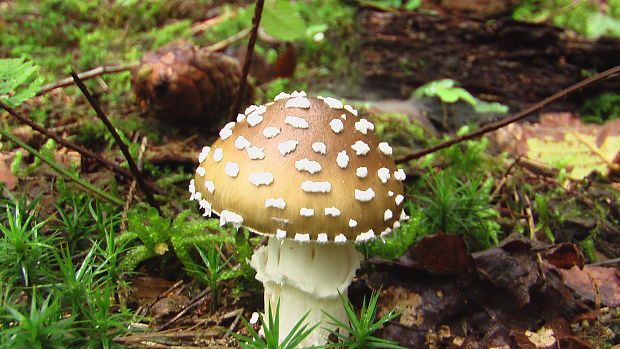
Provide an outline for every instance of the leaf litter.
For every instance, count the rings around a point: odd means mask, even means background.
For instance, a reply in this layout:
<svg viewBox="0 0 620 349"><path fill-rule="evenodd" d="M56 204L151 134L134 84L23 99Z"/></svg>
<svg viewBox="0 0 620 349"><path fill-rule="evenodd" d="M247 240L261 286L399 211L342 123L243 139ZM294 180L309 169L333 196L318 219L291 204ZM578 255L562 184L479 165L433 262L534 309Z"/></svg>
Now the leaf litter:
<svg viewBox="0 0 620 349"><path fill-rule="evenodd" d="M414 348L484 348L517 345L516 348L554 348L558 347L591 348L595 346L574 335L570 329L583 324L579 316L590 312L603 311L616 314L620 305L620 274L617 268L598 266L584 266L584 259L579 247L572 243L550 244L528 240L516 235L508 237L499 245L486 250L469 254L460 235L440 234L426 237L411 247L404 256L393 261L373 261L377 268L365 278L365 287L375 288L383 284L379 310L379 316L396 306L402 314L382 330L381 335L388 339L400 341L401 345ZM428 259L434 253L442 258ZM445 254L445 245L450 252Z"/></svg>

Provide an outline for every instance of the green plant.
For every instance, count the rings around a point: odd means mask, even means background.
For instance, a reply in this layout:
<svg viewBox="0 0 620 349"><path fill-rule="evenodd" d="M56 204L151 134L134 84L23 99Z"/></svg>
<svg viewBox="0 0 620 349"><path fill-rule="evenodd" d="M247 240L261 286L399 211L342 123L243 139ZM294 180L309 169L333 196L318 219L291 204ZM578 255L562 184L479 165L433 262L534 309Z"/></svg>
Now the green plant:
<svg viewBox="0 0 620 349"><path fill-rule="evenodd" d="M580 109L581 119L585 122L590 122L602 124L607 121L617 119L620 115L620 94L610 93L605 93L586 99Z"/></svg>
<svg viewBox="0 0 620 349"><path fill-rule="evenodd" d="M11 107L15 107L32 97L38 92L42 84L42 79L36 76L38 68L35 64L29 61L25 61L24 57L13 59L0 59L0 100Z"/></svg>
<svg viewBox="0 0 620 349"><path fill-rule="evenodd" d="M267 316L268 320L266 322L262 314L259 314L259 321L262 327L264 334L264 339L243 316L241 319L250 335L249 337L238 333L231 333L239 342L241 349L292 349L297 347L319 324L308 327L308 324L303 324L308 314L307 313L295 324L287 336L280 341L279 324L279 314L280 304L278 300L276 307L275 314L272 313L271 305L268 305Z"/></svg>
<svg viewBox="0 0 620 349"><path fill-rule="evenodd" d="M429 173L425 178L422 186L417 188L415 198L422 208L425 218L422 224L426 226L426 234L435 234L441 232L452 234L462 234L470 250L475 251L481 250L498 243L498 236L500 232L500 227L496 220L499 214L490 205L490 194L493 183L491 178L486 180L480 175L460 180L453 171L446 170L435 173L429 169Z"/></svg>
<svg viewBox="0 0 620 349"><path fill-rule="evenodd" d="M487 102L477 99L466 90L456 85L458 85L456 81L448 79L439 80L433 81L421 86L415 90L414 95L418 97L437 97L444 103L454 103L460 100L464 101L471 105L477 113L487 113L491 112L496 113L504 113L508 112L508 107L496 102L492 103Z"/></svg>
<svg viewBox="0 0 620 349"><path fill-rule="evenodd" d="M420 160L419 166L423 168L439 167L452 172L457 176L470 175L474 173L478 173L494 171L501 168L501 160L503 156L491 156L486 151L489 144L489 138L483 137L477 140L469 140L446 148L426 156ZM455 136L460 136L472 131L472 126L463 126L456 132ZM451 139L448 135L441 139L436 139L430 142L433 145Z"/></svg>
<svg viewBox="0 0 620 349"><path fill-rule="evenodd" d="M331 334L340 340L336 343L330 343L327 347L338 348L347 348L351 349L360 348L394 348L396 349L405 348L391 341L373 336L373 334L386 323L400 315L394 309L379 319L375 321L376 313L376 308L380 292L373 292L367 305L365 297L358 317L351 302L340 294L340 297L348 318L349 324L343 322L329 314L325 313L333 322L331 323L344 330L348 335L344 334L336 330L328 330Z"/></svg>
<svg viewBox="0 0 620 349"><path fill-rule="evenodd" d="M0 221L0 264L0 279L7 283L14 283L21 280L18 284L26 286L39 283L42 279L46 279L50 274L49 266L51 258L51 253L55 237L42 235L39 230L45 225L47 221L39 221L34 215L33 211L37 204L36 200L30 204L26 204L26 200L23 196L18 199L12 197L4 203L6 213L5 220Z"/></svg>
<svg viewBox="0 0 620 349"><path fill-rule="evenodd" d="M67 348L73 341L75 320L73 316L68 316L62 311L59 299L50 294L43 301L33 287L30 297L30 309L24 309L23 311L12 305L4 304L8 314L4 317L9 323L8 327L0 329L0 348L34 348L38 349L57 348Z"/></svg>
<svg viewBox="0 0 620 349"><path fill-rule="evenodd" d="M241 276L243 271L230 269L229 270L228 266L233 256L227 258L223 256L222 250L224 243L217 245L213 243L207 245L204 249L197 245L195 247L199 254L202 264L191 262L185 267L189 274L197 279L206 283L211 290L212 306L218 306L220 302L220 295L219 288L220 282L226 280Z"/></svg>
<svg viewBox="0 0 620 349"><path fill-rule="evenodd" d="M409 11L412 11L416 9L421 5L422 1L420 0L360 0L359 2L363 5L369 5L383 10L384 11L393 11L398 8L402 8Z"/></svg>
<svg viewBox="0 0 620 349"><path fill-rule="evenodd" d="M175 254L186 267L194 265L190 251L194 246L212 243L234 243L234 238L228 235L224 229L220 227L218 219L209 219L187 220L193 210L186 210L178 214L174 220L170 218L162 217L155 208L141 206L131 210L128 215L128 230L117 238L117 243L125 243L136 240L142 243L131 248L124 262L130 270L142 261L155 256L165 254L169 249L169 243L173 247Z"/></svg>
<svg viewBox="0 0 620 349"><path fill-rule="evenodd" d="M87 238L92 233L95 231L89 219L83 219L87 216L88 208L91 204L91 199L86 199L83 197L73 196L69 205L63 205L56 203L55 206L58 214L56 220L57 224L54 228L62 232L64 238L69 247L69 251L73 252L77 251L78 244Z"/></svg>
<svg viewBox="0 0 620 349"><path fill-rule="evenodd" d="M569 28L589 37L593 38L597 38L601 36L620 36L620 3L616 1L601 2L591 1L555 0L528 0L521 3L513 12L513 18L537 23L550 21L554 24L561 27Z"/></svg>
<svg viewBox="0 0 620 349"><path fill-rule="evenodd" d="M415 147L426 146L429 135L426 131L424 126L419 123L415 120L410 119L407 115L396 113L383 113L385 114L380 114L375 117L375 131L379 138L391 144L403 145L411 148Z"/></svg>
<svg viewBox="0 0 620 349"><path fill-rule="evenodd" d="M414 206L410 200L404 203L404 210L410 214L409 220L402 222L400 228L394 230L391 234L384 238L375 239L358 245L358 249L367 257L372 256L378 256L384 259L389 260L397 258L405 254L409 247L422 236L426 235L424 223L425 217L423 210L419 207Z"/></svg>
<svg viewBox="0 0 620 349"><path fill-rule="evenodd" d="M535 228L535 231L542 231L552 244L555 242L555 237L551 229L551 223L553 220L562 219L559 217L555 217L553 210L549 205L549 198L547 195L536 193L535 195L535 199L533 203L534 208L534 212L536 212L537 220L538 221Z"/></svg>

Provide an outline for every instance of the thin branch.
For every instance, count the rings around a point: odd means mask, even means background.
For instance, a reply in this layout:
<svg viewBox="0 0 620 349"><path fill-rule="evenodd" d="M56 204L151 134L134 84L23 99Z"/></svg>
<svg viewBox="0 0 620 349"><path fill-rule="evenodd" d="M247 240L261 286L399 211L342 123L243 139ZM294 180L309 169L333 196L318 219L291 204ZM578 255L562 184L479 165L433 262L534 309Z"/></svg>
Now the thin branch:
<svg viewBox="0 0 620 349"><path fill-rule="evenodd" d="M264 5L264 0L257 0L256 2L254 14L252 21L253 25L246 52L244 64L235 102L231 111L231 119L234 119L241 106L243 99L243 94L247 86L247 78L251 66L254 49L258 34L258 31Z"/></svg>
<svg viewBox="0 0 620 349"><path fill-rule="evenodd" d="M223 49L229 46L235 42L240 40L245 37L248 33L250 33L251 28L245 28L237 33L223 40L208 46L202 50L207 51L218 51Z"/></svg>
<svg viewBox="0 0 620 349"><path fill-rule="evenodd" d="M92 151L65 139L56 133L42 127L27 117L22 115L12 108L0 100L0 107L6 110L11 115L23 123L29 126L36 131L54 140L67 148L77 151L83 156L91 158L110 170L121 176L128 178L133 178L132 173L128 170ZM153 183L147 182L147 185L154 191L158 193L163 193L163 191Z"/></svg>
<svg viewBox="0 0 620 349"><path fill-rule="evenodd" d="M41 153L24 142L6 130L0 128L0 134L26 150L46 163L58 173L65 177L70 179L82 187L107 200L116 204L121 205L124 203L122 200L104 191L92 184L80 178L54 161L49 159L41 154Z"/></svg>
<svg viewBox="0 0 620 349"><path fill-rule="evenodd" d="M182 310L173 317L168 321L157 329L156 331L162 331L167 329L183 316L189 311L204 303L206 300L210 300L212 298L208 296L211 291L211 288L207 288L201 292L185 305Z"/></svg>
<svg viewBox="0 0 620 349"><path fill-rule="evenodd" d="M195 23L191 26L191 30L193 35L199 35L207 30L212 27L220 24L229 19L234 17L238 15L239 10L237 9L225 12L221 15L207 19L203 21Z"/></svg>
<svg viewBox="0 0 620 349"><path fill-rule="evenodd" d="M395 160L397 164L403 163L423 156L466 140L474 139L488 133L496 130L516 121L520 120L554 102L588 86L620 72L620 65L612 68L588 78L566 88L512 116L494 123L492 123L472 132L437 145L427 148L415 153L410 154Z"/></svg>
<svg viewBox="0 0 620 349"><path fill-rule="evenodd" d="M127 146L122 139L97 102L89 92L84 84L76 73L72 70L71 74L76 84L87 99L95 111L97 115L102 121L114 138L126 159L128 163L130 170L145 196L148 203L159 211L160 211L158 203L154 200L153 193L148 185L147 186L140 171L131 155Z"/></svg>
<svg viewBox="0 0 620 349"><path fill-rule="evenodd" d="M130 70L138 64L136 63L130 63L130 64L110 66L101 66L85 72L79 73L78 75L81 80L85 80L89 79L105 74L122 72ZM74 81L72 77L71 77L52 83L43 85L36 95L39 96L47 93L55 89L69 86L74 84Z"/></svg>

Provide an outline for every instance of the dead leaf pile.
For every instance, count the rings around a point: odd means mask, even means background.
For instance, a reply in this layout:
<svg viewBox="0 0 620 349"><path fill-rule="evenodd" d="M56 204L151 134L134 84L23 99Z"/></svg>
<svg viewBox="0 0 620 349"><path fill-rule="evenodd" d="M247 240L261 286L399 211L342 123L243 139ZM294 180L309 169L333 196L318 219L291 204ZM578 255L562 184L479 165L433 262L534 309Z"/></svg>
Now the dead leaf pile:
<svg viewBox="0 0 620 349"><path fill-rule="evenodd" d="M620 274L617 269L598 266L584 266L584 259L578 246L571 243L550 245L510 236L498 246L468 255L462 236L439 234L427 237L412 247L406 255L394 261L375 261L377 269L368 276L367 285L373 289L383 285L380 303L379 316L398 306L401 316L381 329L381 336L412 348L488 348L493 347L522 348L595 348L592 344L575 334L571 329L580 315L599 310L620 308Z"/></svg>

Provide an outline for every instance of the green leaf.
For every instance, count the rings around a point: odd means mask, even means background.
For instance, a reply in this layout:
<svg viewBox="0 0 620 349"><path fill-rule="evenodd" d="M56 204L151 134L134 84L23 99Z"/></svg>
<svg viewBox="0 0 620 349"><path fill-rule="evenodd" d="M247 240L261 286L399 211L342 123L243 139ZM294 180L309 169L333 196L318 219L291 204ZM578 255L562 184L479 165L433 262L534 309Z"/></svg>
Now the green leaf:
<svg viewBox="0 0 620 349"><path fill-rule="evenodd" d="M404 8L407 10L412 11L416 9L421 5L422 1L423 0L409 0L405 3Z"/></svg>
<svg viewBox="0 0 620 349"><path fill-rule="evenodd" d="M465 101L473 106L476 105L477 101L475 97L473 97L470 93L463 89L458 87L452 87L448 88L437 88L437 95L443 102L448 103L454 103L460 99Z"/></svg>
<svg viewBox="0 0 620 349"><path fill-rule="evenodd" d="M27 61L23 58L0 59L0 100L12 107L16 107L35 95L39 91L42 84L42 79L36 76L38 68L34 63Z"/></svg>
<svg viewBox="0 0 620 349"><path fill-rule="evenodd" d="M450 79L441 79L443 80L438 80L430 82L419 87L413 94L420 97L426 96L427 97L434 97L438 96L438 89L449 89L455 86L455 81Z"/></svg>
<svg viewBox="0 0 620 349"><path fill-rule="evenodd" d="M295 4L286 0L267 0L263 9L263 16L261 22L261 27L270 35L282 41L291 41L304 38L306 33L307 27L306 23L300 15L299 11Z"/></svg>
<svg viewBox="0 0 620 349"><path fill-rule="evenodd" d="M474 105L474 110L478 113L500 113L504 114L508 112L509 110L510 109L506 106L500 103L494 102L486 102L481 100L477 100L477 104Z"/></svg>
<svg viewBox="0 0 620 349"><path fill-rule="evenodd" d="M620 36L620 21L610 16L603 13L593 13L589 18L586 25L586 36L593 38L597 38L603 36Z"/></svg>

